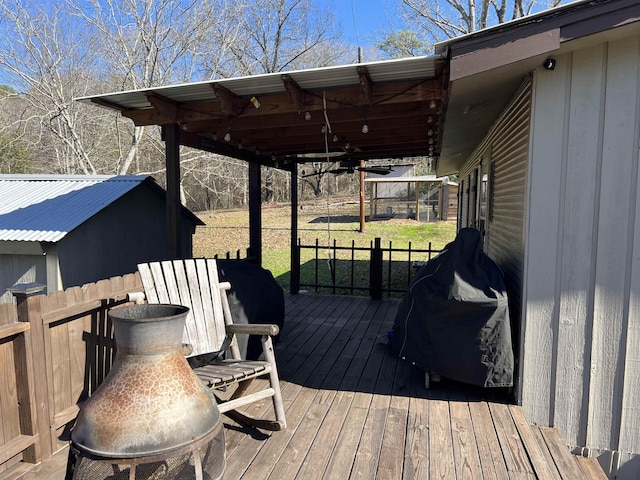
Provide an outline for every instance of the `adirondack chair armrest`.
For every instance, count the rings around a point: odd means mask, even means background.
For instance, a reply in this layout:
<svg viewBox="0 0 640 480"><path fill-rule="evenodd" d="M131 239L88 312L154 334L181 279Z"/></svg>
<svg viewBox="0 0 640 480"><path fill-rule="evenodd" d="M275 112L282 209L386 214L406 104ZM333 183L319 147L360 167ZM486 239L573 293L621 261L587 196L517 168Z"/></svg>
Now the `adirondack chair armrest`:
<svg viewBox="0 0 640 480"><path fill-rule="evenodd" d="M238 334L261 335L274 336L279 333L279 327L274 324L231 324L226 326L227 333Z"/></svg>

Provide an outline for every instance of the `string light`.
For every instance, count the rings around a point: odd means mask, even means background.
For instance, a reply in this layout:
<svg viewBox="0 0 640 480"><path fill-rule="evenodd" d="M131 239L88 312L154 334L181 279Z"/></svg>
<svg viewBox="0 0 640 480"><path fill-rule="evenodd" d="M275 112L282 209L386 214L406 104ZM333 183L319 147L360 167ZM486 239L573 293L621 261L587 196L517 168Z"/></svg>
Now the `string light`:
<svg viewBox="0 0 640 480"><path fill-rule="evenodd" d="M229 126L223 138L224 138L224 141L229 142L230 142L232 138L231 135L231 127Z"/></svg>
<svg viewBox="0 0 640 480"><path fill-rule="evenodd" d="M429 108L433 110L434 109L435 109L437 105L435 101L436 100L431 100L430 105L429 103Z"/></svg>
<svg viewBox="0 0 640 480"><path fill-rule="evenodd" d="M304 117L307 121L311 120L311 113L309 111L305 111Z"/></svg>
<svg viewBox="0 0 640 480"><path fill-rule="evenodd" d="M366 119L364 121L363 119L362 129L363 130L361 130L363 134L367 134L369 131L368 123Z"/></svg>
<svg viewBox="0 0 640 480"><path fill-rule="evenodd" d="M337 135L335 133L332 138L333 143L334 142L337 142L339 139Z"/></svg>

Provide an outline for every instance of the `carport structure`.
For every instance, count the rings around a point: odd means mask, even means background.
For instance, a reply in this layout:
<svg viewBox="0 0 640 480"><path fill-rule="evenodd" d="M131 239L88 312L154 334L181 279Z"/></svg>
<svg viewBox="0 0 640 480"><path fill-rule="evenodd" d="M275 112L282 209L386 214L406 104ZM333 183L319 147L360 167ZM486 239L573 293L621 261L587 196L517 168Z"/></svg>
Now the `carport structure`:
<svg viewBox="0 0 640 480"><path fill-rule="evenodd" d="M170 255L177 257L180 250L178 230L180 211L179 181L180 163L179 146L186 146L246 161L249 167L249 248L256 261L261 263L261 165L291 171L291 186L298 184L297 165L312 161L330 161L333 155L348 153L347 166L357 169L372 159L439 155L442 120L446 105L448 78L445 56L433 56L277 73L144 89L85 97L79 100L118 110L138 126L160 125L166 145L168 248ZM297 238L297 188L292 188L291 243L295 245ZM299 261L292 248L292 265Z"/></svg>

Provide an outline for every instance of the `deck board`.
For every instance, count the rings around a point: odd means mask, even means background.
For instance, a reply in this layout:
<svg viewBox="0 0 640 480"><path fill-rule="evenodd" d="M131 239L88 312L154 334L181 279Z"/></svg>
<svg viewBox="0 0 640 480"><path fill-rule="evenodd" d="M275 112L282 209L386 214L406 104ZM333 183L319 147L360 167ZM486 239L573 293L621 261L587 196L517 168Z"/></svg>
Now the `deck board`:
<svg viewBox="0 0 640 480"><path fill-rule="evenodd" d="M521 408L510 404L506 391L468 387L444 379L425 388L423 371L392 355L383 339L392 325L400 300L375 301L359 297L302 294L286 298L287 316L276 351L288 428L279 432L267 432L243 427L224 417L227 453L225 480L302 479L466 479L605 479L595 461L580 461L569 452L557 430L528 425ZM67 453L63 451L25 474L25 480L63 479ZM246 407L245 412L260 417L273 415L270 400L266 399Z"/></svg>

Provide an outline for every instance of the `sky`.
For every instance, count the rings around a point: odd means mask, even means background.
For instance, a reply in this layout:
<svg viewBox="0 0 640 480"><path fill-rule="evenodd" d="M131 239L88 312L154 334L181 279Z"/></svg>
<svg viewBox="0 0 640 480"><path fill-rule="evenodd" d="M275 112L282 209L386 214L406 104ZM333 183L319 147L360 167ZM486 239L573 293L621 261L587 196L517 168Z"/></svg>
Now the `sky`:
<svg viewBox="0 0 640 480"><path fill-rule="evenodd" d="M325 6L332 9L341 25L345 40L350 43L363 47L374 45L373 35L385 31L390 32L394 21L394 14L397 8L398 0L313 0L321 6Z"/></svg>

